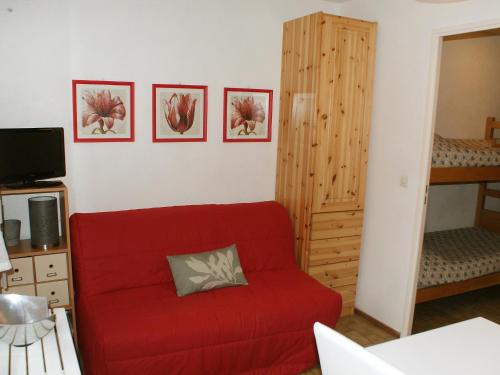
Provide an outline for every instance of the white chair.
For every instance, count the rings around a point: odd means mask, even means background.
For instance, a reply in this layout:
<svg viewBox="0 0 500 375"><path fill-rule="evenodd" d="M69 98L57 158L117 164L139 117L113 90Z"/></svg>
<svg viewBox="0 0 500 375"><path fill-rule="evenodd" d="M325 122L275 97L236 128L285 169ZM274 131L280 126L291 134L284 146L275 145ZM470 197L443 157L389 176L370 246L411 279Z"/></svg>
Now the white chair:
<svg viewBox="0 0 500 375"><path fill-rule="evenodd" d="M314 332L320 359L321 370L323 375L405 375L404 373L384 361L366 350L361 346L323 324L316 322L314 325Z"/></svg>

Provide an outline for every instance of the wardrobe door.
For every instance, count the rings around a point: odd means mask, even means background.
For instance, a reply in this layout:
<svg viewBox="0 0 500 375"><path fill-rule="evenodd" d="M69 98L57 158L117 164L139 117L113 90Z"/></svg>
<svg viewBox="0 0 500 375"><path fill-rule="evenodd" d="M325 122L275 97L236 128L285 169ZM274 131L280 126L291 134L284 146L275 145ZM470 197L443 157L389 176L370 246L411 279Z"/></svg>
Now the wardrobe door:
<svg viewBox="0 0 500 375"><path fill-rule="evenodd" d="M325 17L322 35L318 111L317 147L316 154L313 207L313 212L352 211L363 209L364 201L370 117L375 34L375 27L373 23L353 21L340 22L337 17Z"/></svg>

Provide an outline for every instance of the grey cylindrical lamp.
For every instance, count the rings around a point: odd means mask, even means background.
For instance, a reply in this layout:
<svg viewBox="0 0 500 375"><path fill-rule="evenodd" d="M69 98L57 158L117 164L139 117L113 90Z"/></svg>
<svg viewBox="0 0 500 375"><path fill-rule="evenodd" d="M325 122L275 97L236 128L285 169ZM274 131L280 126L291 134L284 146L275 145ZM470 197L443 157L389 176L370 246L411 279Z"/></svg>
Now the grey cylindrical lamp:
<svg viewBox="0 0 500 375"><path fill-rule="evenodd" d="M46 249L59 245L59 230L57 204L57 200L55 197L47 196L38 196L28 199L29 207L30 228L31 236L31 243L32 247Z"/></svg>

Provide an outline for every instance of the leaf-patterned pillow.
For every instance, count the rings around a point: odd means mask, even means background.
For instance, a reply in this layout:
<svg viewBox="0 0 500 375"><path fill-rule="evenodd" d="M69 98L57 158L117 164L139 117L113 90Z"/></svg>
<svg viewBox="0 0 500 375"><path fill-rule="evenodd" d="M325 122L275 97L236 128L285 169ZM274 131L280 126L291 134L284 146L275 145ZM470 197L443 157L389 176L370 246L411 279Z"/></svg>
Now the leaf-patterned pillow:
<svg viewBox="0 0 500 375"><path fill-rule="evenodd" d="M173 256L167 256L167 258L174 280L178 296L185 296L196 292L232 286L247 285L247 281L243 273L235 244L228 247L212 251Z"/></svg>

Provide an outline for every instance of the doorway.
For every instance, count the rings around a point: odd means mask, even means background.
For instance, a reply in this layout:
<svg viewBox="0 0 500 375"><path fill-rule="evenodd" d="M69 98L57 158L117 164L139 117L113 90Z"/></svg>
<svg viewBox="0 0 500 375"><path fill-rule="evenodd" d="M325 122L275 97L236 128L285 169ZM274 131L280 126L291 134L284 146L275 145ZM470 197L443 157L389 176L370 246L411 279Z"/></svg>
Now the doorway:
<svg viewBox="0 0 500 375"><path fill-rule="evenodd" d="M421 262L429 260L421 254L422 245L428 242L424 233L429 233L476 226L477 198L481 180L463 181L458 176L450 183L445 180L440 186L430 185L432 172L439 162L433 149L439 138L434 136L435 132L446 138L480 139L484 141L486 117L495 115L495 111L500 111L500 91L496 96L498 103L493 111L477 95L461 97L462 101L457 99L461 90L478 85L478 81L470 71L454 72L444 71L444 69L458 69L460 64L473 66L480 73L485 73L478 55L465 52L464 47L480 49L478 45L483 45L483 50L490 50L484 44L492 43L493 40L498 40L498 51L500 57L500 22L490 22L480 25L468 26L436 31L434 35L433 63L431 69L426 122L426 139L424 147L426 156L422 162L422 176L427 176L421 187L420 227L416 229L416 248L414 260L415 269L410 278L413 289L408 292L406 322L402 335L411 334L414 320L415 304L423 285L419 272ZM450 77L454 75L459 77L460 81L454 80L450 85ZM462 61L456 63L462 52ZM464 109L470 112L466 117L464 114ZM500 211L500 198L496 204ZM500 76L500 58L499 63L497 70ZM479 109L473 109L480 102ZM488 190L494 189L488 183ZM500 78L498 82L498 90L500 90ZM432 299L438 300L439 294ZM489 115L480 115L481 111ZM421 309L417 309L417 318ZM484 96L486 90L482 87ZM419 331L423 326L419 324ZM490 81L495 81L493 76ZM500 112L496 116L500 117Z"/></svg>

